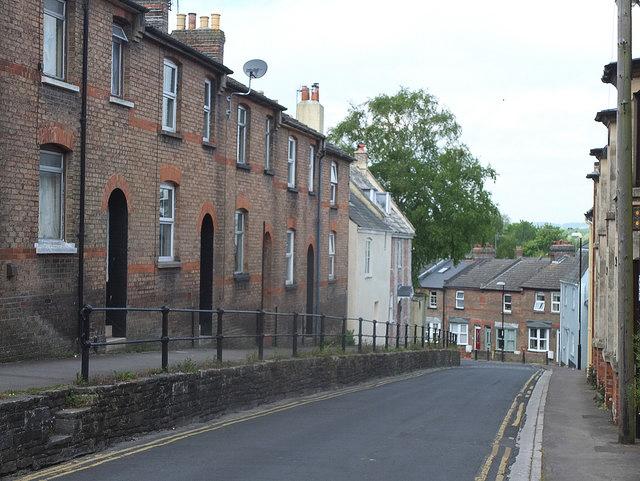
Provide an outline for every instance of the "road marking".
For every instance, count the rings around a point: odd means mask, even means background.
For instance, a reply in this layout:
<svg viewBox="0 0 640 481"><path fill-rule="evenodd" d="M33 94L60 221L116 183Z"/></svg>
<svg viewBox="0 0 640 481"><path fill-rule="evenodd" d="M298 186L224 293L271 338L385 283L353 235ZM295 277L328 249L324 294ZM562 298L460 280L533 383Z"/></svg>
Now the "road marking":
<svg viewBox="0 0 640 481"><path fill-rule="evenodd" d="M505 449L504 453L499 466L498 471L496 478L496 481L503 481L506 471L508 461L511 454L511 447L506 446Z"/></svg>
<svg viewBox="0 0 640 481"><path fill-rule="evenodd" d="M158 447L164 446L190 437L217 430L236 424L284 411L297 407L330 399L365 390L372 389L392 383L411 379L449 368L429 369L406 375L385 379L367 384L343 389L337 392L323 393L305 397L295 401L256 413L245 415L226 421L219 421L196 428L157 439L144 444L91 456L87 458L72 461L45 469L17 479L14 481L42 481L54 479L66 475L96 467L102 464L143 452Z"/></svg>
<svg viewBox="0 0 640 481"><path fill-rule="evenodd" d="M518 392L515 397L500 426L492 445L492 449L482 466L479 474L475 477L475 481L486 481L488 474L499 449L501 441L504 435L504 432L518 402L518 397L522 395L527 390L529 385L532 381L541 371L539 370L534 372Z"/></svg>
<svg viewBox="0 0 640 481"><path fill-rule="evenodd" d="M514 427L520 426L519 425L521 421L524 408L524 402L520 402L516 416L511 426Z"/></svg>

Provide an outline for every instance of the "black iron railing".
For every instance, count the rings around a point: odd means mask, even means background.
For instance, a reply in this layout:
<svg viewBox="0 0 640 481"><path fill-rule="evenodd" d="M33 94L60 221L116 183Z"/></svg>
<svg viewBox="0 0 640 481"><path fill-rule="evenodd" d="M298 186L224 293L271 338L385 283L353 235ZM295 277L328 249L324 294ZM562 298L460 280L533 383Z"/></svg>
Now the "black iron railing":
<svg viewBox="0 0 640 481"><path fill-rule="evenodd" d="M417 347L440 347L444 348L457 343L457 334L428 326L421 326L357 318L342 317L318 314L256 310L211 309L213 310L161 307L156 308L116 307L94 307L86 305L81 309L82 321L81 354L81 376L83 381L88 381L90 352L92 348L120 345L135 345L155 343L161 343L161 366L164 371L168 370L169 352L169 343L179 341L192 341L210 340L215 341L217 361L222 362L225 343L231 340L254 339L259 361L264 359L265 338L271 338L273 347L277 347L279 338L290 339L291 355L297 357L299 345L310 341L322 351L327 345L327 339L334 340L331 344L337 347L337 340L342 351L346 351L348 345L354 346L359 353L369 346L374 351L381 349ZM106 341L99 341L97 337L91 338L91 315L98 312L157 313L161 315L161 330L160 337ZM255 316L255 334L225 334L225 316ZM169 317L171 313L181 313L192 314L191 336L169 336ZM204 314L216 318L215 334L212 329L210 334L195 334L194 321L194 314ZM282 331L282 322L287 319L291 321L291 329ZM315 326L309 331L300 321L306 322L310 321ZM266 329L265 318L273 318L271 329ZM357 326L357 331L347 329L350 322ZM367 324L371 329L364 329Z"/></svg>

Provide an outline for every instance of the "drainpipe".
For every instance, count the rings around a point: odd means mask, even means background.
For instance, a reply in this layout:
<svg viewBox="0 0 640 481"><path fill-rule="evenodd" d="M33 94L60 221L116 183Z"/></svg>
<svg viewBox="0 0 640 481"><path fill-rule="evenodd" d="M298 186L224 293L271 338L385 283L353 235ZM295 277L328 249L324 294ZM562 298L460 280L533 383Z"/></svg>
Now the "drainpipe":
<svg viewBox="0 0 640 481"><path fill-rule="evenodd" d="M89 26L89 16L90 0L84 0L83 5L83 33L82 56L82 74L80 132L80 185L78 243L78 278L77 282L78 302L78 339L82 339L82 319L81 310L84 304L84 259L85 237L85 192L86 170L86 148L87 126L88 54ZM89 333L84 333L88 336Z"/></svg>
<svg viewBox="0 0 640 481"><path fill-rule="evenodd" d="M321 212L322 194L323 190L322 185L322 160L326 154L325 147L325 141L323 138L320 143L320 148L317 155L318 163L317 169L318 173L317 209L316 236L316 281L316 301L314 304L314 314L318 314L320 297L320 281L321 277L320 272L321 260ZM315 324L316 319L314 319Z"/></svg>

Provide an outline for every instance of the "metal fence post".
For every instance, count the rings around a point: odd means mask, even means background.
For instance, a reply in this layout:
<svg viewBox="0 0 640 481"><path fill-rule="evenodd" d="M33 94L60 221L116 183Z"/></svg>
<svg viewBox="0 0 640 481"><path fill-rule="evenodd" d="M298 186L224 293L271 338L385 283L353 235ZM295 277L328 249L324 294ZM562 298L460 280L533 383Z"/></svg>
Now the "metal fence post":
<svg viewBox="0 0 640 481"><path fill-rule="evenodd" d="M490 351L488 347L487 346L486 353L486 360L489 361L490 359Z"/></svg>
<svg viewBox="0 0 640 481"><path fill-rule="evenodd" d="M222 363L223 357L223 318L224 310L220 308L217 311L217 320L216 339L216 343L217 361Z"/></svg>
<svg viewBox="0 0 640 481"><path fill-rule="evenodd" d="M326 317L325 314L321 314L320 319L320 350L324 350L325 334L325 321Z"/></svg>
<svg viewBox="0 0 640 481"><path fill-rule="evenodd" d="M385 324L385 350L389 349L388 348L389 340L389 323L388 320Z"/></svg>
<svg viewBox="0 0 640 481"><path fill-rule="evenodd" d="M359 327L358 340L358 352L361 352L362 350L362 334L363 318L360 317L358 320Z"/></svg>
<svg viewBox="0 0 640 481"><path fill-rule="evenodd" d="M162 306L161 310L162 314L162 335L161 339L162 357L162 370L167 372L168 368L168 344L169 340L168 335L168 318L170 310L167 306Z"/></svg>
<svg viewBox="0 0 640 481"><path fill-rule="evenodd" d="M405 350L408 346L408 324L405 324L404 335L404 344Z"/></svg>
<svg viewBox="0 0 640 481"><path fill-rule="evenodd" d="M375 320L373 320L373 334L372 338L373 342L373 351L376 351L376 346L377 328L377 321Z"/></svg>
<svg viewBox="0 0 640 481"><path fill-rule="evenodd" d="M396 330L395 328L396 334L396 340L395 338L396 349L399 349L400 345L400 326L397 322L396 325Z"/></svg>
<svg viewBox="0 0 640 481"><path fill-rule="evenodd" d="M88 382L89 374L89 360L90 352L89 347L90 325L90 316L92 309L91 305L86 305L81 309L82 321L82 330L80 342L81 342L81 377L84 382Z"/></svg>
<svg viewBox="0 0 640 481"><path fill-rule="evenodd" d="M522 363L525 364L525 351L523 348L522 353Z"/></svg>
<svg viewBox="0 0 640 481"><path fill-rule="evenodd" d="M427 326L426 332L427 330L426 337L427 343L431 344L431 326L429 323Z"/></svg>
<svg viewBox="0 0 640 481"><path fill-rule="evenodd" d="M341 347L343 352L347 351L346 350L346 330L347 320L345 316L342 320L341 339Z"/></svg>
<svg viewBox="0 0 640 481"><path fill-rule="evenodd" d="M417 345L417 324L414 324L414 332L413 341L414 347L416 343Z"/></svg>
<svg viewBox="0 0 640 481"><path fill-rule="evenodd" d="M259 310L257 314L257 334L258 356L259 360L264 360L264 310Z"/></svg>
<svg viewBox="0 0 640 481"><path fill-rule="evenodd" d="M421 327L421 346L424 350L425 342L425 328L423 324Z"/></svg>
<svg viewBox="0 0 640 481"><path fill-rule="evenodd" d="M292 357L297 357L298 345L298 314L297 312L293 314L292 341Z"/></svg>

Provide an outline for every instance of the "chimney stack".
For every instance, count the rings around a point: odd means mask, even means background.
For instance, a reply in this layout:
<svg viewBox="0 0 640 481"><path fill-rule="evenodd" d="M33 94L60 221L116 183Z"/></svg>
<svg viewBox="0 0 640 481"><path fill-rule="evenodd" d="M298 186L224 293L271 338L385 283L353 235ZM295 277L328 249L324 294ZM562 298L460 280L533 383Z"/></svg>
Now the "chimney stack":
<svg viewBox="0 0 640 481"><path fill-rule="evenodd" d="M188 13L188 29L191 30L195 30L196 28L196 13Z"/></svg>
<svg viewBox="0 0 640 481"><path fill-rule="evenodd" d="M495 258L496 252L494 246L490 244L486 244L483 246L480 244L476 244L472 250L472 259L490 259Z"/></svg>
<svg viewBox="0 0 640 481"><path fill-rule="evenodd" d="M515 249L515 257L518 258L522 258L523 256L523 247L521 246L516 246Z"/></svg>
<svg viewBox="0 0 640 481"><path fill-rule="evenodd" d="M301 100L298 102L296 110L296 119L322 134L324 133L324 108L319 102L319 83L313 83L311 90L311 98L309 98L309 90L307 86L303 86L300 90L301 94Z"/></svg>
<svg viewBox="0 0 640 481"><path fill-rule="evenodd" d="M361 170L366 170L368 167L368 154L366 149L366 145L362 142L358 142L356 151L354 152L354 156L356 160L356 167Z"/></svg>
<svg viewBox="0 0 640 481"><path fill-rule="evenodd" d="M177 14L177 30L185 30L186 24L186 14Z"/></svg>
<svg viewBox="0 0 640 481"><path fill-rule="evenodd" d="M200 16L199 28L196 28L196 13L189 13L187 17L188 21L187 29L184 28L184 14L178 14L178 18L177 29L170 33L173 37L195 49L216 61L223 63L225 37L224 32L220 30L220 14L215 13L210 16Z"/></svg>
<svg viewBox="0 0 640 481"><path fill-rule="evenodd" d="M576 248L573 244L564 240L560 240L553 243L550 247L550 252L549 254L552 259L552 261L556 261L563 257L568 256L574 256Z"/></svg>
<svg viewBox="0 0 640 481"><path fill-rule="evenodd" d="M164 33L168 33L168 17L171 4L171 0L134 0L134 2L145 7L149 10L144 16L146 26L147 25L156 28Z"/></svg>

